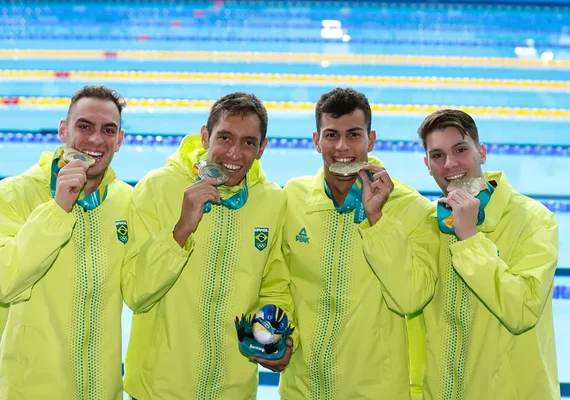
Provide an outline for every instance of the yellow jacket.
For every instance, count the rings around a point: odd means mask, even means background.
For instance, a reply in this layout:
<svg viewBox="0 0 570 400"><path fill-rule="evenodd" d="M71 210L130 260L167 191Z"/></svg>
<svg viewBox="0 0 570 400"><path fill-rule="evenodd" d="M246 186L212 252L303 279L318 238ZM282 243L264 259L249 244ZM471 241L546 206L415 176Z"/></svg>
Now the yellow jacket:
<svg viewBox="0 0 570 400"><path fill-rule="evenodd" d="M290 180L285 187L287 198L287 215L284 228L284 253L290 269L292 291L300 335L300 344L289 365L282 375L280 385L281 397L286 400L339 399L410 399L410 384L406 322L402 315L410 309L423 307L429 299L427 293L433 293L436 277L431 271L437 259L438 239L437 232L426 220L433 205L417 192L398 181L383 208L383 215L377 224L371 227L366 220L359 224L354 223L354 212L340 214L324 190L324 173L322 168L316 176L303 177ZM407 284L401 286L402 290L389 296L384 289L384 284L397 278L408 282L413 277L426 288L415 293L410 292ZM368 162L378 164L378 160L370 157Z"/></svg>
<svg viewBox="0 0 570 400"><path fill-rule="evenodd" d="M0 342L2 337L2 336L7 319L8 315L9 306L4 304L0 304Z"/></svg>
<svg viewBox="0 0 570 400"><path fill-rule="evenodd" d="M68 214L52 198L49 183L53 153L43 153L38 164L22 175L0 181L0 303L9 304L9 316L0 345L0 400L68 399L122 399L121 324L122 302L120 284L121 267L128 247L118 237L117 224L126 221L132 188L115 178L114 172L109 168L106 173L102 185L108 184L108 196L97 208L87 211L77 205Z"/></svg>
<svg viewBox="0 0 570 400"><path fill-rule="evenodd" d="M125 298L128 305L135 311L127 354L125 384L126 391L138 400L215 399L254 399L257 392L258 366L240 353L234 322L236 315L255 312L262 304L273 303L283 307L292 318L288 271L280 251L281 233L285 207L285 195L280 187L267 181L257 160L248 174L249 198L242 208L234 210L215 204L210 212L204 214L196 231L182 249L173 239L172 231L180 215L184 189L196 181L193 165L206 154L197 136L186 136L177 152L170 157L165 167L152 171L137 184L133 196L134 209L140 220L135 226L138 242L143 243L136 264L125 279ZM268 230L267 246L260 249L256 247L255 229L260 227Z"/></svg>
<svg viewBox="0 0 570 400"><path fill-rule="evenodd" d="M555 216L539 203L513 190L505 175L500 172L485 173L485 179L497 185L485 210L485 221L478 227L479 233L467 240L456 242L451 235L440 233L441 242L438 285L433 299L424 309L427 338L427 353L423 392L425 400L517 399L524 400L548 400L560 398L555 346L552 307L553 280L558 257L558 231ZM412 333L412 341L422 340L422 331Z"/></svg>

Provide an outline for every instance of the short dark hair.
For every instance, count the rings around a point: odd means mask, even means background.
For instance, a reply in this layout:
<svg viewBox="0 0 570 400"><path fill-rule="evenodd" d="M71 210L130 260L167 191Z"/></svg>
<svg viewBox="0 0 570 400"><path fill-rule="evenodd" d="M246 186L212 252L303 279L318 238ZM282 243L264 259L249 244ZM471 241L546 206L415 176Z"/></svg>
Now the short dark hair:
<svg viewBox="0 0 570 400"><path fill-rule="evenodd" d="M208 117L206 126L209 138L211 135L214 127L224 115L228 116L239 115L245 116L251 114L257 115L259 119L260 123L261 143L265 140L267 133L268 120L267 111L261 100L254 95L243 92L236 92L225 95L214 103L211 109Z"/></svg>
<svg viewBox="0 0 570 400"><path fill-rule="evenodd" d="M68 119L74 105L82 98L93 98L113 102L116 106L121 117L123 109L126 107L127 103L121 94L115 90L102 85L87 85L78 90L72 95L66 118Z"/></svg>
<svg viewBox="0 0 570 400"><path fill-rule="evenodd" d="M316 105L315 112L317 132L320 132L321 124L321 119L323 114L331 114L333 118L338 118L344 115L351 113L357 109L363 110L368 131L369 133L371 130L371 123L372 115L370 105L365 95L350 88L336 88L331 91L322 95Z"/></svg>
<svg viewBox="0 0 570 400"><path fill-rule="evenodd" d="M479 139L478 130L475 122L470 115L460 110L447 109L443 109L435 112L426 117L418 129L418 134L424 148L427 152L426 143L427 136L437 130L442 130L451 127L455 127L460 132L463 137L467 136L471 138L476 145L479 145Z"/></svg>

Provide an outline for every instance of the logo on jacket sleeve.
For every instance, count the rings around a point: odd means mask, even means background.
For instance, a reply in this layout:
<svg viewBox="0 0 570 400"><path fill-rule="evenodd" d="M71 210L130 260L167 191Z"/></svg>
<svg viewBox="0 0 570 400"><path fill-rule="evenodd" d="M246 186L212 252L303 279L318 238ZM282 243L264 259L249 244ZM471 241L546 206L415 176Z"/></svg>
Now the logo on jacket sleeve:
<svg viewBox="0 0 570 400"><path fill-rule="evenodd" d="M309 244L309 240L310 240L309 236L307 234L306 229L304 226L296 236L296 241L303 243Z"/></svg>
<svg viewBox="0 0 570 400"><path fill-rule="evenodd" d="M256 248L260 251L264 250L267 246L268 245L269 233L269 228L265 227L254 227L254 244Z"/></svg>
<svg viewBox="0 0 570 400"><path fill-rule="evenodd" d="M115 221L117 236L118 240L124 244L128 242L129 237L128 236L128 228L127 221L125 220L118 220L120 221Z"/></svg>

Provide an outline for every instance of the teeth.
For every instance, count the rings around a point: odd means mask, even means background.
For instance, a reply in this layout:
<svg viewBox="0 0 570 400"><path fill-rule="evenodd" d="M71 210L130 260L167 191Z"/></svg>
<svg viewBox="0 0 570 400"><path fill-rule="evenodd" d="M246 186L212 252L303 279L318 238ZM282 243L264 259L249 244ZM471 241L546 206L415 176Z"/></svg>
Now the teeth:
<svg viewBox="0 0 570 400"><path fill-rule="evenodd" d="M98 152L84 151L84 153L94 157L98 157L102 156L103 153Z"/></svg>
<svg viewBox="0 0 570 400"><path fill-rule="evenodd" d="M335 158L335 161L343 163L351 162L354 159L352 158Z"/></svg>
<svg viewBox="0 0 570 400"><path fill-rule="evenodd" d="M232 164L222 163L223 166L232 171L236 171L240 169L241 167L242 166Z"/></svg>
<svg viewBox="0 0 570 400"><path fill-rule="evenodd" d="M466 173L461 173L463 174L460 174L452 176L445 178L448 180L453 180L458 179L466 175L464 174Z"/></svg>

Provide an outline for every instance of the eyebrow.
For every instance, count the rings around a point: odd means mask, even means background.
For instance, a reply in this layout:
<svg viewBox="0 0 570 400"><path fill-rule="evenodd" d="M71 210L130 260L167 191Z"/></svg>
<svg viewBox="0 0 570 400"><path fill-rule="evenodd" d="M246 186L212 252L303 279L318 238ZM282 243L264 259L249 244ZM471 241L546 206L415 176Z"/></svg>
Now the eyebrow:
<svg viewBox="0 0 570 400"><path fill-rule="evenodd" d="M467 141L463 140L459 142L452 146L452 148L456 148L456 147L468 144ZM436 153L437 152L441 152L441 150L436 148L429 151L428 154Z"/></svg>
<svg viewBox="0 0 570 400"><path fill-rule="evenodd" d="M353 127L348 129L347 128L347 132L360 131L365 131L365 129L361 127ZM330 128L326 128L322 131L325 132L336 132L340 131L338 129Z"/></svg>
<svg viewBox="0 0 570 400"><path fill-rule="evenodd" d="M247 136L242 139L246 139L254 141L259 141L260 139L259 137L253 136ZM224 134L228 135L233 136L233 135L230 131L224 130L220 130L215 133L220 134Z"/></svg>
<svg viewBox="0 0 570 400"><path fill-rule="evenodd" d="M96 125L93 122L85 118L79 118L76 120L76 124L79 123L86 123L90 125ZM116 123L112 122L108 122L102 125L105 127L109 127L110 126L115 128L118 129L118 125Z"/></svg>

